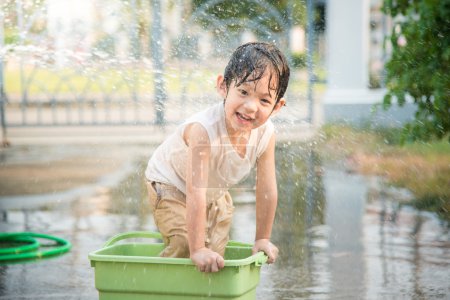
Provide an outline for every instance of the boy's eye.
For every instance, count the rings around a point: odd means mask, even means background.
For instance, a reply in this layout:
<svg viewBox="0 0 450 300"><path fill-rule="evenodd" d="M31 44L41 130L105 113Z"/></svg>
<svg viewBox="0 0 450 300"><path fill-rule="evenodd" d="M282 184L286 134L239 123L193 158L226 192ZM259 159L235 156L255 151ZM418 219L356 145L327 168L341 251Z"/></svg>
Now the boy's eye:
<svg viewBox="0 0 450 300"><path fill-rule="evenodd" d="M262 102L265 104L271 104L271 101L266 99L261 99L261 103Z"/></svg>
<svg viewBox="0 0 450 300"><path fill-rule="evenodd" d="M240 93L245 96L246 95L248 95L248 92L245 90L241 90L243 89L239 90Z"/></svg>

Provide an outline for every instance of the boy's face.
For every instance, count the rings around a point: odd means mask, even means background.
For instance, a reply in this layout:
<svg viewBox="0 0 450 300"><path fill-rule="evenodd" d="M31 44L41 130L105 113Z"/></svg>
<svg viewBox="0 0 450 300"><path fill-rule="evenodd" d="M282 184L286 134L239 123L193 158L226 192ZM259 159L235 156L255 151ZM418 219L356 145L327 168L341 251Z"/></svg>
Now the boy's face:
<svg viewBox="0 0 450 300"><path fill-rule="evenodd" d="M276 104L276 92L273 85L269 92L269 81L270 73L266 71L263 77L257 81L253 81L245 82L236 87L234 80L230 85L228 91L222 74L217 78L217 88L219 93L225 100L225 115L227 127L230 135L237 135L247 133L265 123L271 115L277 113L286 102L282 97ZM274 80L272 79L272 86Z"/></svg>

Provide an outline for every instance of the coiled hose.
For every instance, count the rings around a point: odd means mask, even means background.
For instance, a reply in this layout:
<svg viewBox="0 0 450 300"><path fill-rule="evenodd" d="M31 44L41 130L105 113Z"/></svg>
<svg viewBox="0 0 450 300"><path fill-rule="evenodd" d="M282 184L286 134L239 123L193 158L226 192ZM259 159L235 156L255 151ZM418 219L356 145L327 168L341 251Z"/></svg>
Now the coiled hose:
<svg viewBox="0 0 450 300"><path fill-rule="evenodd" d="M15 233L0 233L0 262L20 260L31 259L36 259L61 254L69 251L71 247L71 243L64 239L50 235L31 232L17 232ZM36 239L37 238L51 240L56 242L56 246L52 245L51 249L43 250L38 250L42 247L49 247L40 244ZM9 246L4 247L5 244Z"/></svg>

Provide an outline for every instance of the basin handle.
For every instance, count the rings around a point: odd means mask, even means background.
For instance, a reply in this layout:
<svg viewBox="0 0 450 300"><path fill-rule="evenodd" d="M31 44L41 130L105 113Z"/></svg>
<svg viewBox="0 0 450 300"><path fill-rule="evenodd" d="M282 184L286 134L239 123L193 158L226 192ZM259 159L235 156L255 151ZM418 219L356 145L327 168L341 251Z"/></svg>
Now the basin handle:
<svg viewBox="0 0 450 300"><path fill-rule="evenodd" d="M162 239L162 235L158 232L140 231L133 231L131 232L121 233L114 236L107 241L104 245L104 247L107 247L112 245L121 240L132 238L149 238Z"/></svg>
<svg viewBox="0 0 450 300"><path fill-rule="evenodd" d="M256 259L255 260L255 266L261 266L267 262L268 258L268 256L263 253L265 252L259 252L255 254Z"/></svg>

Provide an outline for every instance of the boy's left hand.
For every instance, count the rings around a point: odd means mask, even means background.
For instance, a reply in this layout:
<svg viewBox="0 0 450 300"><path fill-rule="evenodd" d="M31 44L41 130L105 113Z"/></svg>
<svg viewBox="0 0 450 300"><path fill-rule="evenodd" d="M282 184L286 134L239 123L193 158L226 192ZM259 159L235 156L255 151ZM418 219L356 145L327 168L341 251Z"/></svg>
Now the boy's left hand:
<svg viewBox="0 0 450 300"><path fill-rule="evenodd" d="M268 256L268 260L267 263L270 264L275 262L277 258L279 250L278 249L275 245L271 243L269 239L258 239L260 240L256 240L254 245L252 249L252 254L256 254L257 252L262 251Z"/></svg>

